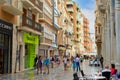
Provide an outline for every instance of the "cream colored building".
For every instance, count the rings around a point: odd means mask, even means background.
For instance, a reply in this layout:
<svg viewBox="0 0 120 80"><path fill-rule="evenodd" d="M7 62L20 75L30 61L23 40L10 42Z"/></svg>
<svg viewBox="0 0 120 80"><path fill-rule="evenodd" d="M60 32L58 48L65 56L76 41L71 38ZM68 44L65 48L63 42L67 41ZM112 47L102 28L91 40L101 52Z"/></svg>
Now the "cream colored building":
<svg viewBox="0 0 120 80"><path fill-rule="evenodd" d="M84 48L84 28L83 24L82 20L83 22L83 17L84 17L81 10L80 9L78 5L77 6L77 14L76 19L77 19L76 32L78 38L79 44L78 42L79 46L78 44L79 48L79 54L81 54L82 55L85 49Z"/></svg>
<svg viewBox="0 0 120 80"><path fill-rule="evenodd" d="M54 0L54 9L53 6L52 8L53 4L52 0L45 0L41 1L43 2L43 12L40 13L40 16L39 21L42 25L44 28L42 34L41 38L40 36L41 40L40 38L41 42L40 44L39 54L51 56L57 55L58 54L57 47L57 32L59 28L59 25L57 23L57 18L54 16L58 15L59 12L57 8L57 0ZM54 10L54 14L53 12Z"/></svg>
<svg viewBox="0 0 120 80"><path fill-rule="evenodd" d="M53 6L52 8L53 4L52 0L0 0L0 21L1 19L0 28L1 26L0 30L4 32L0 33L0 38L1 36L0 42L2 41L2 43L0 43L0 45L2 48L0 47L0 74L3 73L12 73L22 71L33 68L34 63L34 59L37 53L38 54L43 55L43 56L48 55L48 56L55 55L58 53L57 50L57 33L59 29L59 25L57 25L57 17L55 17L55 16L59 14L59 10L57 8L56 4L60 2L58 0L54 0L54 9ZM3 46L4 40L8 42L9 46L8 44L9 48L8 46L7 48L5 43ZM3 52L7 54L4 55L11 55L7 57L3 57ZM8 65L9 67L8 69L5 65ZM5 32L4 34L2 33ZM6 37L3 36L5 35ZM9 61L7 62L4 61ZM54 16L53 15L54 12ZM53 20L54 17L54 21ZM9 37L8 35L9 33ZM7 27L4 27L5 26ZM5 51L7 52L4 52ZM7 69L9 70L6 70Z"/></svg>
<svg viewBox="0 0 120 80"><path fill-rule="evenodd" d="M116 64L117 69L120 70L120 57L119 59L120 53L120 45L119 47L120 41L119 43L120 39L120 36L119 38L120 34L119 35L120 27L119 29L120 22L119 24L120 20L120 1L118 0L96 0L96 3L97 7L95 12L96 16L96 22L95 26L96 34L96 40L98 52L99 55L103 54L102 55L104 58L104 64L109 64L113 63Z"/></svg>
<svg viewBox="0 0 120 80"><path fill-rule="evenodd" d="M77 12L79 8L78 8L76 3L71 0L67 0L66 3L67 1L66 7L67 5L67 10L71 16L71 21L73 25L73 33L74 35L72 40L73 44L72 42L73 47L72 45L72 49L74 56L77 52L78 54L80 50L79 45L80 39L79 41L80 36L79 31L77 28L77 24L79 27L79 22L77 18Z"/></svg>
<svg viewBox="0 0 120 80"><path fill-rule="evenodd" d="M59 1L62 3L58 4L58 7L60 11L60 16L58 18L58 22L61 28L62 29L58 31L58 40L59 54L61 56L65 55L69 55L69 57L72 53L72 44L71 40L73 31L73 23L72 25L70 18L71 20L71 16L67 10L66 3L67 5L67 2L63 0Z"/></svg>
<svg viewBox="0 0 120 80"><path fill-rule="evenodd" d="M21 1L11 0L12 1L4 0L0 0L0 74L14 73L15 72L16 58L16 54L17 56L16 52L18 51L17 47L18 49L17 41L18 37L17 39L17 33L18 33L17 29L19 25L18 21L17 21L19 17L17 16L22 15L22 9L21 7L22 3ZM15 5L18 4L20 5Z"/></svg>

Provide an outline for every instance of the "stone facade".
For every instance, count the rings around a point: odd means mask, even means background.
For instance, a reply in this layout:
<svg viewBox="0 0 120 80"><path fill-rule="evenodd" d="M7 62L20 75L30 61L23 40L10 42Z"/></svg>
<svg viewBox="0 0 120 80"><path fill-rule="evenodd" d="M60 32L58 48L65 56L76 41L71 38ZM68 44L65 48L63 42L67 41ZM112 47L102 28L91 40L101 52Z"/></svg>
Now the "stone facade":
<svg viewBox="0 0 120 80"><path fill-rule="evenodd" d="M96 2L97 8L95 12L96 16L96 22L95 26L96 30L96 40L98 52L99 55L103 55L104 59L104 64L109 64L113 63L117 65L116 66L118 69L119 71L120 67L120 58L117 56L120 56L120 52L119 39L120 39L119 34L119 29L120 31L119 27L120 23L119 25L120 10L119 12L120 3L119 5L120 1L118 0L96 0Z"/></svg>

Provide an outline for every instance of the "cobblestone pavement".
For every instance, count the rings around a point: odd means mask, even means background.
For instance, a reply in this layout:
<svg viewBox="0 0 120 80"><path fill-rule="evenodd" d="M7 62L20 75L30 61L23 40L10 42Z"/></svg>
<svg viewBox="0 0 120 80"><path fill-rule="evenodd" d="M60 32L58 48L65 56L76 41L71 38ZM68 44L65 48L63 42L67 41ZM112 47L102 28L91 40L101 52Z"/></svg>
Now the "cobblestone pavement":
<svg viewBox="0 0 120 80"><path fill-rule="evenodd" d="M54 67L56 68L50 69L50 74L38 74L37 76L36 71L37 70L30 70L22 72L16 73L17 74L2 75L0 76L0 80L73 80L73 73L74 73L72 69L70 68L66 70L68 71L64 71L63 68L63 66L61 65L62 66L57 67L59 66ZM96 72L96 71L102 69L98 67L94 67L88 66L88 61L84 61L82 65L81 66L81 67L86 75L90 75ZM79 76L82 76L80 75L82 74L78 73Z"/></svg>

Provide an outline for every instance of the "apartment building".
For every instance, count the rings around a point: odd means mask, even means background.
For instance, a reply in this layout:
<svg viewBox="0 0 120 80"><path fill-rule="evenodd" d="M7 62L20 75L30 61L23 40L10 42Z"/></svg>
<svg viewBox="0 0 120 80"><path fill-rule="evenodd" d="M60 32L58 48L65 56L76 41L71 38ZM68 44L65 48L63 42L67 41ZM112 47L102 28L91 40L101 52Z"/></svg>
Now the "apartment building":
<svg viewBox="0 0 120 80"><path fill-rule="evenodd" d="M22 15L19 16L19 20L18 20L20 25L18 27L18 35L17 40L18 38L17 42L18 40L18 52L16 54L18 55L15 55L19 57L17 62L16 64L17 70L15 71L24 71L24 70L33 68L34 63L34 59L36 56L37 53L38 55L38 50L40 42L40 37L42 34L43 27L42 26L39 22L39 17L38 17L43 10L41 5L44 5L42 4L44 3L39 0L21 0L22 4Z"/></svg>
<svg viewBox="0 0 120 80"><path fill-rule="evenodd" d="M58 37L58 43L59 45L58 44L59 50L59 54L62 55L70 55L68 56L72 55L72 44L71 39L73 35L72 36L73 30L73 24L71 22L70 17L71 17L68 12L66 6L66 1L62 0L64 1L60 1L62 2L58 5L60 6L58 7L61 13L61 15L58 19L58 22L61 27L61 29L58 34L59 34Z"/></svg>
<svg viewBox="0 0 120 80"><path fill-rule="evenodd" d="M16 53L17 49L17 36L16 38L17 33L17 29L18 25L19 25L17 19L18 21L18 15L22 15L22 12L21 5L17 5L22 3L15 0L0 0L0 74L13 73L15 68Z"/></svg>
<svg viewBox="0 0 120 80"><path fill-rule="evenodd" d="M120 53L120 48L119 43L120 37L118 36L120 36L119 32L120 34L119 24L120 26L119 22L120 18L119 20L120 15L119 12L120 14L119 8L120 10L120 1L118 0L96 0L96 8L95 12L96 16L96 21L94 22L96 22L95 26L96 36L96 40L98 52L98 55L102 55L104 58L104 64L107 64L105 63L109 64L113 63L115 64L117 69L118 69L119 72L120 69L120 57L119 59Z"/></svg>
<svg viewBox="0 0 120 80"><path fill-rule="evenodd" d="M89 37L90 39L89 30L89 22L87 18L85 17L84 16L83 21L84 33L84 43L85 53L88 53L89 51Z"/></svg>
<svg viewBox="0 0 120 80"><path fill-rule="evenodd" d="M51 7L52 5L52 0L44 0L43 3L43 12L41 12L39 17L39 21L42 25L43 27L44 25L44 28L42 32L42 34L40 38L41 43L40 44L39 54L43 56L49 55L48 51L49 52L48 50L52 47L49 47L52 45L53 37L53 35L55 39L55 36L56 30L52 25L52 16L53 8ZM51 50L51 54L54 54L54 52L55 51Z"/></svg>
<svg viewBox="0 0 120 80"><path fill-rule="evenodd" d="M74 34L72 42L73 42L73 44L72 48L73 54L79 53L79 45L78 42L79 44L79 39L78 38L80 37L77 37L77 32L76 34L77 30L76 28L77 24L77 17L76 19L77 15L77 10L76 3L71 0L67 0L67 4L66 7L67 5L67 10L71 16L71 21L73 25L73 34Z"/></svg>
<svg viewBox="0 0 120 80"><path fill-rule="evenodd" d="M79 45L79 53L82 55L84 52L84 31L83 24L82 20L83 22L83 17L84 17L81 10L80 9L78 5L77 6L77 16L76 17L77 21L76 30L77 38L79 42L78 45L79 43L78 47Z"/></svg>

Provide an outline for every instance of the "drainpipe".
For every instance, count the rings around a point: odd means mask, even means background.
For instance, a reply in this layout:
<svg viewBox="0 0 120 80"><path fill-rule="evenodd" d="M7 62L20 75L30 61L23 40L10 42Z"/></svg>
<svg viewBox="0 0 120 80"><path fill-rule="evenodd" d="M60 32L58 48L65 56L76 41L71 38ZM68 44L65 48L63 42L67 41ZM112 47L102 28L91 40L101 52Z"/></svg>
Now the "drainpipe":
<svg viewBox="0 0 120 80"><path fill-rule="evenodd" d="M55 5L54 0L52 0L52 20L53 18L52 23L54 27L54 9Z"/></svg>

